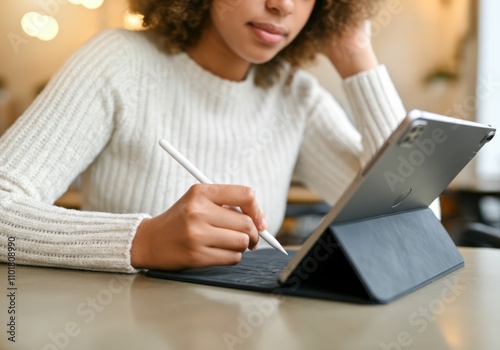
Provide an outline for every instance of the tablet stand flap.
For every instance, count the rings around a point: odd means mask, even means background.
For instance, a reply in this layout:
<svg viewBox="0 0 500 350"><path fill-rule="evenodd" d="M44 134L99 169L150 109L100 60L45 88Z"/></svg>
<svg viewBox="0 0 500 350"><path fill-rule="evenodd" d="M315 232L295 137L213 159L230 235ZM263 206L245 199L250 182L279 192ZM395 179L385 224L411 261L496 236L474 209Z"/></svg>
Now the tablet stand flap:
<svg viewBox="0 0 500 350"><path fill-rule="evenodd" d="M372 300L376 302L385 303L397 298L437 279L464 265L463 259L449 235L431 210L426 208L416 210L361 220L357 220L334 224L329 227L330 232L334 237L352 268Z"/></svg>

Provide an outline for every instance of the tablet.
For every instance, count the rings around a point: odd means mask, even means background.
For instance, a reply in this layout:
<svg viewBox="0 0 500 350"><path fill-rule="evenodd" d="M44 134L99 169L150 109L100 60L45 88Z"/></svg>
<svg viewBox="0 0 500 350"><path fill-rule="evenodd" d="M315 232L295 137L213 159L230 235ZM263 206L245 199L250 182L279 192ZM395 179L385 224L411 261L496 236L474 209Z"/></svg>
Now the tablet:
<svg viewBox="0 0 500 350"><path fill-rule="evenodd" d="M334 223L364 219L427 207L434 201L486 143L493 139L496 129L490 126L419 110L412 110L357 176L335 205L324 218L280 275L279 280L284 283L327 227Z"/></svg>

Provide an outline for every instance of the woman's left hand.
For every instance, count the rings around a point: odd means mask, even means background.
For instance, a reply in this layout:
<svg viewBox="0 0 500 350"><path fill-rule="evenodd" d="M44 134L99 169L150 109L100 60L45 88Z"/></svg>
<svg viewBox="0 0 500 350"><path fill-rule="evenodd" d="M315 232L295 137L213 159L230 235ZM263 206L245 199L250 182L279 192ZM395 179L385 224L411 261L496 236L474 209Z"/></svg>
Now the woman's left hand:
<svg viewBox="0 0 500 350"><path fill-rule="evenodd" d="M363 20L351 27L346 29L344 33L331 39L329 43L322 48L321 53L328 57L343 79L358 73L362 71L372 69L379 65L377 58L372 47L371 34L371 24L369 20Z"/></svg>

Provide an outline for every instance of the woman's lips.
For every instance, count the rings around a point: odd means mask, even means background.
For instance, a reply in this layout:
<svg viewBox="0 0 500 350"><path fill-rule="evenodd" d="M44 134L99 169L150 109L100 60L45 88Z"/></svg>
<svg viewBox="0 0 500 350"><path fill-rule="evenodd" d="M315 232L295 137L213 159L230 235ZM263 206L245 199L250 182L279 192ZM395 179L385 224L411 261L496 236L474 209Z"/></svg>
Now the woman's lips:
<svg viewBox="0 0 500 350"><path fill-rule="evenodd" d="M288 34L284 27L275 25L270 23L260 23L250 22L249 25L251 29L258 38L263 42L269 45L275 45L281 42Z"/></svg>

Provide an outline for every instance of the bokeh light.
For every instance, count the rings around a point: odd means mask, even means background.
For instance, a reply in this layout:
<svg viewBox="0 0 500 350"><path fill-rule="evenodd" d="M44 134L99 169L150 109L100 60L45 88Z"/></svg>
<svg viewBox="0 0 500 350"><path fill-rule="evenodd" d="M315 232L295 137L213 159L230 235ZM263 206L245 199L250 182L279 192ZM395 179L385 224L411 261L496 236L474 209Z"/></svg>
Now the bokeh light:
<svg viewBox="0 0 500 350"><path fill-rule="evenodd" d="M96 9L100 7L103 4L104 0L67 0L71 3L75 5L81 5L89 9Z"/></svg>
<svg viewBox="0 0 500 350"><path fill-rule="evenodd" d="M28 12L22 17L21 22L21 26L24 32L30 36L35 37L41 40L45 41L49 41L55 38L59 31L59 27L58 23L56 19L50 16L42 15L36 12Z"/></svg>
<svg viewBox="0 0 500 350"><path fill-rule="evenodd" d="M142 25L143 21L143 15L126 11L124 15L124 18L123 23L125 28L129 30L135 30L135 31L144 29Z"/></svg>

